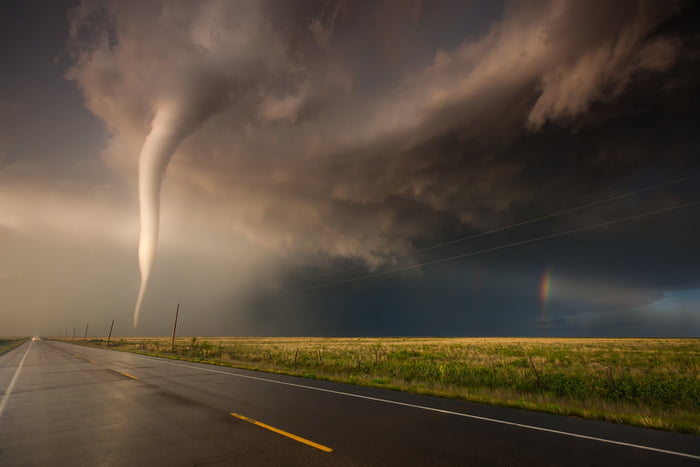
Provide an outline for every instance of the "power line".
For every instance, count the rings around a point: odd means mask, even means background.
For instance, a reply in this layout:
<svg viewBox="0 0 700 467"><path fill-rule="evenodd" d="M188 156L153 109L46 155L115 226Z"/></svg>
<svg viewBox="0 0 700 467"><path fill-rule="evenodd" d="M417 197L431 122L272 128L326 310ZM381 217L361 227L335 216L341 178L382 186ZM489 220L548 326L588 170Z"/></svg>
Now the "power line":
<svg viewBox="0 0 700 467"><path fill-rule="evenodd" d="M393 260L454 244L508 230L547 219L578 211L591 207L622 199L646 192L665 187L699 177L700 173L696 173L691 175L683 177L649 187L629 192L602 200L597 201L545 215L482 232L464 237L409 251L382 259L382 262ZM297 281L293 285L298 284L319 279L327 276L355 270L362 268L364 264L322 273Z"/></svg>
<svg viewBox="0 0 700 467"><path fill-rule="evenodd" d="M473 256L480 254L491 252L566 235L605 226L624 222L689 207L700 204L700 200L636 215L598 223L561 232L537 237L490 248L460 254L416 264L390 270L366 274L359 276L300 289L290 292L301 292L329 287L357 281L369 278L381 276L418 268L424 266L436 264Z"/></svg>

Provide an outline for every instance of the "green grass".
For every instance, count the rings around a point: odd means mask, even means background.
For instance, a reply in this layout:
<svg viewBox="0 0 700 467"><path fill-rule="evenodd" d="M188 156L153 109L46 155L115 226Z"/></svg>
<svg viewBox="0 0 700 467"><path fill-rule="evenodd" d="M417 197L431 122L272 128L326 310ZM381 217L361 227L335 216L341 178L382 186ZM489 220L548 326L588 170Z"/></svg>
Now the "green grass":
<svg viewBox="0 0 700 467"><path fill-rule="evenodd" d="M470 338L199 338L177 338L174 351L170 352L170 340L165 338L145 338L113 339L111 348L128 351L243 368L447 397L690 433L700 434L700 339L608 339ZM106 341L95 339L87 343L106 347Z"/></svg>
<svg viewBox="0 0 700 467"><path fill-rule="evenodd" d="M0 355L10 351L21 345L30 339L25 337L26 338L0 338Z"/></svg>

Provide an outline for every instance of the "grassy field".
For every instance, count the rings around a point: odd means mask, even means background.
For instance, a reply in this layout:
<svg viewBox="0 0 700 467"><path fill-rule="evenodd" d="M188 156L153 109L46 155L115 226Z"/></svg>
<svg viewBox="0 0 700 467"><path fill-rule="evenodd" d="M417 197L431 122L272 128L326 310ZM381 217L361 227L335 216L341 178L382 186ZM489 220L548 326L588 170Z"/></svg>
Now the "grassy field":
<svg viewBox="0 0 700 467"><path fill-rule="evenodd" d="M121 350L301 376L475 401L691 433L700 435L700 339L558 339L536 338L191 338L177 338L174 351L170 352L170 338L133 338L112 340L111 347ZM106 346L105 340L95 339L86 342L91 345Z"/></svg>
<svg viewBox="0 0 700 467"><path fill-rule="evenodd" d="M0 337L0 355L1 355L17 347L22 344L28 340L28 338L20 338L4 337Z"/></svg>

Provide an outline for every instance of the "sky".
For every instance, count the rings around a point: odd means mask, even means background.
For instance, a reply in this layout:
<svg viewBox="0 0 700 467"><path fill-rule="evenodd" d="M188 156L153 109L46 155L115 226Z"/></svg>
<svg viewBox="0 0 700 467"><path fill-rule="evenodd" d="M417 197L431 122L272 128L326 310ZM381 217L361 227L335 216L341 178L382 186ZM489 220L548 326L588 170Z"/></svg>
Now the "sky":
<svg viewBox="0 0 700 467"><path fill-rule="evenodd" d="M179 302L179 334L206 336L700 336L700 55L699 8L691 2L621 1L207 1L24 1L0 3L0 335L78 335L105 336L113 319L115 336L168 335ZM140 289L144 289L138 327L132 321Z"/></svg>

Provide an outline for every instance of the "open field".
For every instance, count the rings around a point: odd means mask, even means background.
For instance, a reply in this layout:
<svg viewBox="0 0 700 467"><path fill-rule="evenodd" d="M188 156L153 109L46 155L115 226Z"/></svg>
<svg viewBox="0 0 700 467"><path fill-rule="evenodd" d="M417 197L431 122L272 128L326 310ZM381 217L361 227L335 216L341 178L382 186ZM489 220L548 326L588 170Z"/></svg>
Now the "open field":
<svg viewBox="0 0 700 467"><path fill-rule="evenodd" d="M700 339L577 339L521 338L190 338L177 338L172 352L169 338L116 338L109 345L114 349L302 376L524 408L677 431L700 434ZM106 347L108 343L100 338L81 343Z"/></svg>
<svg viewBox="0 0 700 467"><path fill-rule="evenodd" d="M0 355L1 355L17 347L28 340L30 338L6 337L0 337Z"/></svg>

